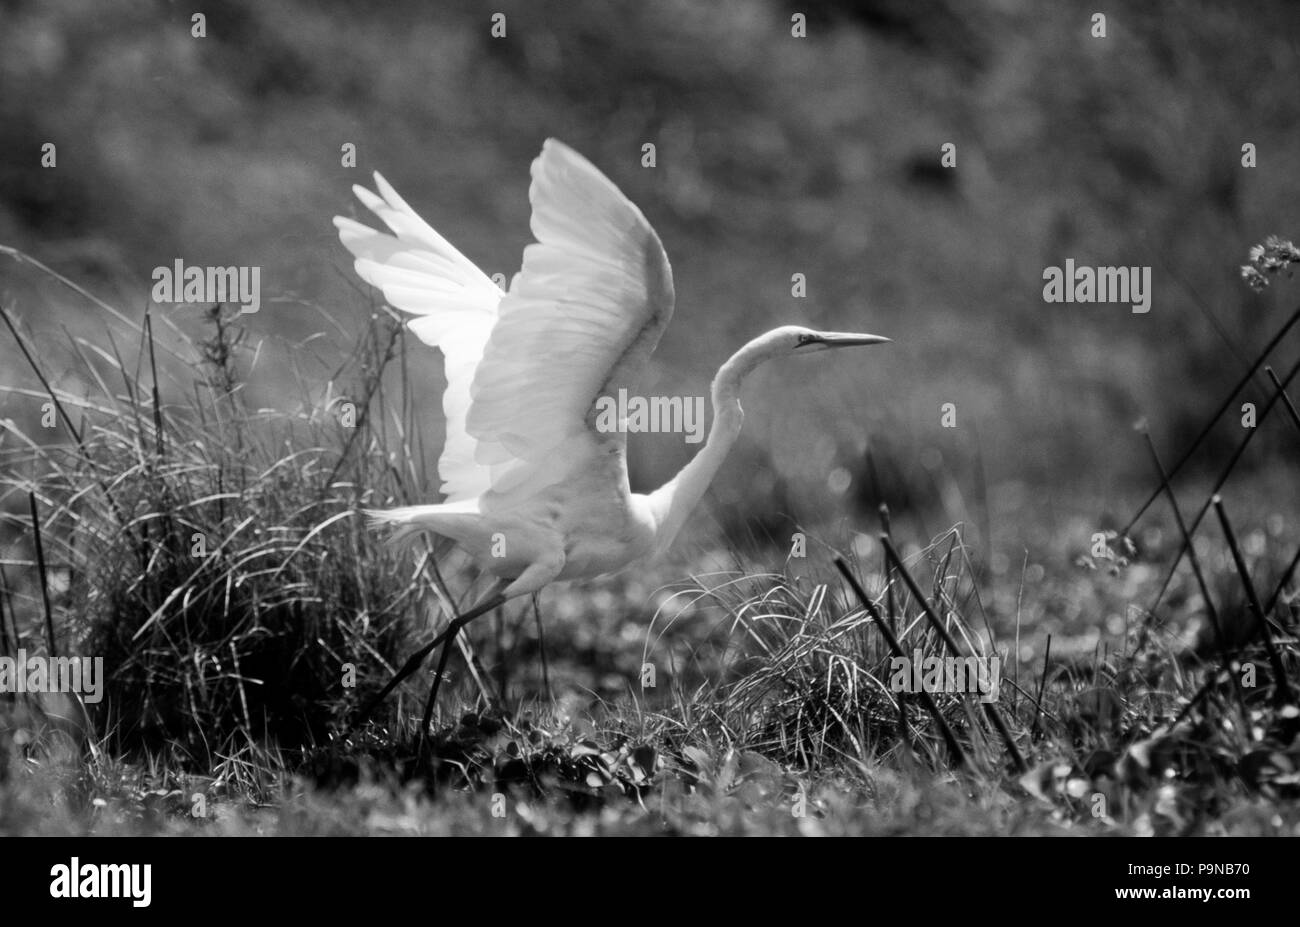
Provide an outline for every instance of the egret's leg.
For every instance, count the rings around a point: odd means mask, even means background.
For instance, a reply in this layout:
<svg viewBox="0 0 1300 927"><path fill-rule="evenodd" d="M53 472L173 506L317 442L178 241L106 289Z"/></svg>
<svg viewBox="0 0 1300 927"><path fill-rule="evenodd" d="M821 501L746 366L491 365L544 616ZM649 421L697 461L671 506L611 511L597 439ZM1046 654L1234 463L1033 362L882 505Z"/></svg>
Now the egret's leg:
<svg viewBox="0 0 1300 927"><path fill-rule="evenodd" d="M358 719L358 723L365 720L374 709L381 702L404 680L417 670L430 653L438 646L451 638L461 626L497 607L505 601L505 597L500 593L504 583L498 583L487 599L463 615L451 622L446 629L429 643L413 653L403 666L385 686L363 709Z"/></svg>
<svg viewBox="0 0 1300 927"><path fill-rule="evenodd" d="M444 638L438 666L425 705L416 744L416 756L422 755L424 740L428 733L434 705L449 659L451 646L460 630L471 621L490 611L499 609L506 599L502 594L493 595L469 612L452 620L439 638ZM507 584L503 579L493 588L502 589Z"/></svg>
<svg viewBox="0 0 1300 927"><path fill-rule="evenodd" d="M487 675L477 654L469 641L461 636L454 640L460 648L469 666L471 675L489 706L497 704L500 700L496 693L491 690L491 680ZM431 549L426 561L432 574L439 597L444 609L454 617L459 617L459 612L439 568L437 560L433 555L435 551Z"/></svg>
<svg viewBox="0 0 1300 927"><path fill-rule="evenodd" d="M427 645L414 652L381 691L368 702L362 709L357 719L357 723L362 723L385 698L404 680L417 670L427 656L441 641L441 635Z"/></svg>
<svg viewBox="0 0 1300 927"><path fill-rule="evenodd" d="M549 679L549 670L539 606L539 592L533 592L532 597L532 605L537 629L544 685L549 700L553 702L554 698Z"/></svg>
<svg viewBox="0 0 1300 927"><path fill-rule="evenodd" d="M453 639L460 629L471 621L500 606L512 595L520 595L531 589L537 589L553 580L563 569L564 561L563 552L555 552L551 556L532 562L515 580L501 579L484 600L469 612L453 620L444 632L437 637L418 654L417 666L432 649ZM425 712L418 747L422 746L432 706L446 664L448 653L444 651ZM393 680L380 696L387 694L398 680Z"/></svg>
<svg viewBox="0 0 1300 927"><path fill-rule="evenodd" d="M468 622L494 609L498 609L505 600L504 596L499 595L450 622L443 634L444 639L438 666L425 704L416 744L416 757L422 756L424 741L428 733L432 716L432 712L450 655L450 648L458 633Z"/></svg>
<svg viewBox="0 0 1300 927"><path fill-rule="evenodd" d="M504 643L505 614L503 609L498 609L494 616L494 634L496 663L494 668L496 675L496 684L503 697L508 690L508 666Z"/></svg>
<svg viewBox="0 0 1300 927"><path fill-rule="evenodd" d="M450 653L450 646L456 635L467 619L464 617L452 620L447 629L447 639L443 644L438 666L425 705L416 745L416 757L422 756L424 740L427 735L436 698L448 661Z"/></svg>

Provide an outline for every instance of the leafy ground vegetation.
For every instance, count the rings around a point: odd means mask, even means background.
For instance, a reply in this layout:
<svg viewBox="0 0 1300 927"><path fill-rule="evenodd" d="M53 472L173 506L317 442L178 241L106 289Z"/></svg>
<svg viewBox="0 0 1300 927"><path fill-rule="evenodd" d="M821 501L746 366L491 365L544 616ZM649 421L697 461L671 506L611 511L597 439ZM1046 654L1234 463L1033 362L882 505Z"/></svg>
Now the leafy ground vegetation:
<svg viewBox="0 0 1300 927"><path fill-rule="evenodd" d="M49 427L30 434L5 421L2 492L26 502L26 516L6 516L25 555L4 567L0 640L6 654L103 655L106 690L97 704L60 696L0 695L0 832L11 834L1300 834L1300 653L1296 649L1298 529L1278 512L1295 511L1294 470L1242 472L1256 433L1300 429L1300 416L1285 389L1296 369L1273 370L1268 350L1178 457L1151 449L1151 504L1132 522L1077 539L1063 530L1052 551L1029 553L1010 583L994 578L958 525L931 538L907 537L888 512L834 540L809 532L796 549L694 543L680 559L543 595L544 649L531 608L516 605L480 622L462 645L427 739L416 736L423 693L414 681L364 724L355 712L412 650L483 585L452 549L392 550L364 528L360 508L428 498L425 441L404 371L404 329L377 306L365 337L344 355L323 336L291 352L298 393L272 410L250 404L245 386L279 358L272 346L248 343L237 315L217 305L174 357L161 349L154 315L139 325L105 303L123 333L95 343L71 334L63 355L93 391L61 390L42 350L6 310L4 327L28 365L26 394L45 405ZM898 694L889 657L920 652L922 657L996 656L1005 665L996 702L958 693ZM1273 240L1251 252L1247 282L1265 288L1292 270L1295 247ZM1238 392L1253 380L1269 385L1253 428L1240 428ZM1212 478L1174 478L1194 458Z"/></svg>

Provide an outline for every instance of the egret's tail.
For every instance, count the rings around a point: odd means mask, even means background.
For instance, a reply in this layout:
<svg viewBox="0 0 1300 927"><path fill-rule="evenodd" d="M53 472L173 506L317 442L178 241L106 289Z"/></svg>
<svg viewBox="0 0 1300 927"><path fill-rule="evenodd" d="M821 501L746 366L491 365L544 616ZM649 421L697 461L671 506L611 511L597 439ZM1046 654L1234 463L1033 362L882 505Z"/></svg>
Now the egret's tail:
<svg viewBox="0 0 1300 927"><path fill-rule="evenodd" d="M442 507L436 505L409 506L378 510L369 509L364 511L368 528L377 529L392 527L396 529L384 540L391 545L400 546L409 543L418 537L422 531L432 531L437 534L436 519L431 517Z"/></svg>
<svg viewBox="0 0 1300 927"><path fill-rule="evenodd" d="M418 537L421 532L428 532L460 542L475 539L484 529L480 524L482 520L477 511L477 500L467 500L462 502L409 506L364 511L369 528L391 527L395 529L387 539L388 543L402 545Z"/></svg>

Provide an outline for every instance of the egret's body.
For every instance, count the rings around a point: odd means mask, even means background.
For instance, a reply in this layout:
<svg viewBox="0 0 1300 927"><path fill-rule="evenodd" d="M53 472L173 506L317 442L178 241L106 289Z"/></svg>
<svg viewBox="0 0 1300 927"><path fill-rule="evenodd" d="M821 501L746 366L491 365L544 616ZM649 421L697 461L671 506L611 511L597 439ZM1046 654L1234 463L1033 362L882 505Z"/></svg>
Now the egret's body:
<svg viewBox="0 0 1300 927"><path fill-rule="evenodd" d="M443 397L447 436L438 467L446 502L369 512L375 522L396 526L398 538L421 530L452 539L499 581L496 591L411 660L382 695L463 624L507 599L536 592L553 581L598 577L669 546L717 472L741 429L740 386L746 374L771 357L887 341L879 336L817 332L793 325L775 329L747 343L720 368L712 387L714 418L706 444L673 480L649 495L629 491L624 430L603 432L595 426L597 399L636 392L637 380L672 316L674 295L670 266L658 237L639 210L589 162L561 143L549 139L532 167L532 230L538 241L525 249L523 267L504 292L426 223L376 174L380 196L355 186L356 195L389 227L391 235L339 216L334 219L344 245L355 255L358 275L382 290L388 303L415 316L408 325L416 335L445 354L447 387Z"/></svg>
<svg viewBox="0 0 1300 927"><path fill-rule="evenodd" d="M372 513L376 520L424 530L455 540L487 573L511 582L503 589L507 598L528 594L558 580L590 578L616 570L653 551L656 527L645 496L602 491L599 476L586 469L505 511L481 511L474 502L401 508ZM584 492L578 484L589 479L593 488Z"/></svg>

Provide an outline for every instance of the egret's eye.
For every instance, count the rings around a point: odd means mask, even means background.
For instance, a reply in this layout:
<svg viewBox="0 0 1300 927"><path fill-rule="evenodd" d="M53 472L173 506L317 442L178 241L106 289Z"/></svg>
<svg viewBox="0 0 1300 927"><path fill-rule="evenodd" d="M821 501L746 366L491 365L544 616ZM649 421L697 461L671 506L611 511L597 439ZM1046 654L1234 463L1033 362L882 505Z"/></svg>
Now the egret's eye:
<svg viewBox="0 0 1300 927"><path fill-rule="evenodd" d="M798 337L796 348L805 346L816 343L816 338L814 335L807 333L802 333Z"/></svg>

